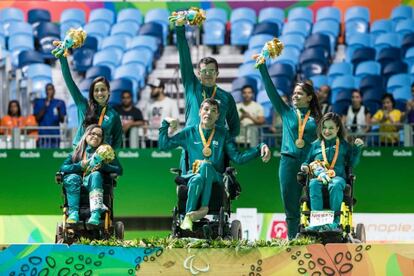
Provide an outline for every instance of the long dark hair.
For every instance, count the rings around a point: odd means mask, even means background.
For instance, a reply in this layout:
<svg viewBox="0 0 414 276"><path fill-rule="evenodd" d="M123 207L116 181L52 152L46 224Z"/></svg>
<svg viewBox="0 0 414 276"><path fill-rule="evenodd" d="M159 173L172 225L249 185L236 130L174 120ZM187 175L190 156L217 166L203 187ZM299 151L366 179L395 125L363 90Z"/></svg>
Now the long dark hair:
<svg viewBox="0 0 414 276"><path fill-rule="evenodd" d="M10 116L14 116L11 113L11 106L14 102L16 104L18 109L17 114L18 117L22 116L21 115L21 108L19 102L16 100L12 100L10 101L9 101L8 105L8 109L7 114Z"/></svg>
<svg viewBox="0 0 414 276"><path fill-rule="evenodd" d="M110 91L110 88L109 81L105 78L101 76L96 78L95 78L91 84L89 90L88 107L87 109L85 118L83 122L83 127L87 127L92 124L97 124L99 119L98 109L99 103L95 100L94 95L94 91L95 85L99 82L104 82L107 87L108 91ZM108 99L109 101L109 96Z"/></svg>
<svg viewBox="0 0 414 276"><path fill-rule="evenodd" d="M337 135L338 138L346 140L347 138L346 131L342 122L341 117L339 114L333 112L329 112L325 114L324 114L320 120L319 120L317 132L317 136L319 140L323 139L322 131L324 122L331 120L334 122L339 129Z"/></svg>
<svg viewBox="0 0 414 276"><path fill-rule="evenodd" d="M307 81L303 82L300 82L296 84L296 86L300 86L306 94L308 96L312 96L312 98L309 104L309 109L310 107L312 117L314 118L317 123L320 119L321 119L322 115L321 109L315 92L314 89L313 85Z"/></svg>
<svg viewBox="0 0 414 276"><path fill-rule="evenodd" d="M87 145L86 138L90 133L93 129L98 128L102 130L102 132L101 145L104 141L104 131L102 127L97 124L92 124L87 127L77 146L75 148L72 156L72 160L74 163L82 160L84 152L85 152Z"/></svg>

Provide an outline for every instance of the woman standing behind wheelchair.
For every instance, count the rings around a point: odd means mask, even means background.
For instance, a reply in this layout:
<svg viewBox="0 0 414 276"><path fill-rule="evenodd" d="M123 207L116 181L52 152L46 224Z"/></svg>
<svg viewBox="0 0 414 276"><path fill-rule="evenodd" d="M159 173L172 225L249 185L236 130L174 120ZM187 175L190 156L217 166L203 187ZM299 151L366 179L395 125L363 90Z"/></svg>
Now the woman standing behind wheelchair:
<svg viewBox="0 0 414 276"><path fill-rule="evenodd" d="M53 42L57 47L51 52L60 60L62 72L65 82L78 110L78 123L79 127L72 144L75 148L82 136L86 127L92 124L99 124L105 132L105 142L116 149L121 147L123 143L123 131L120 117L116 111L108 103L110 92L110 88L108 80L103 77L98 77L94 79L90 86L88 100L84 98L79 89L73 80L66 57L68 49L80 47L86 37L86 33L82 29L75 30L71 29L66 36L63 42Z"/></svg>
<svg viewBox="0 0 414 276"><path fill-rule="evenodd" d="M346 177L345 166L350 166L354 167L358 164L364 142L359 137L351 144L346 141L346 135L345 130L339 115L335 113L329 112L323 116L318 125L317 136L319 138L312 143L307 160L301 165L301 170L312 175L309 185L310 203L312 211L318 211L323 210L323 200L322 189L323 185L328 185L330 209L334 211L340 211L341 205L343 198L343 193L346 184L345 179ZM335 216L333 224L325 225L326 230L330 230L337 229L339 225L339 216Z"/></svg>
<svg viewBox="0 0 414 276"><path fill-rule="evenodd" d="M91 215L87 223L93 225L99 225L101 213L106 209L103 203L103 174L113 173L122 174L122 168L119 162L116 158L111 162L107 164L103 163L92 163L95 152L99 146L103 144L104 138L104 132L102 127L97 124L92 124L86 128L85 132L72 154L67 157L60 169L65 175L63 179L63 184L66 192L69 210L69 215L67 221L68 224L76 224L79 220L79 209L81 185L84 185L89 192L90 207Z"/></svg>

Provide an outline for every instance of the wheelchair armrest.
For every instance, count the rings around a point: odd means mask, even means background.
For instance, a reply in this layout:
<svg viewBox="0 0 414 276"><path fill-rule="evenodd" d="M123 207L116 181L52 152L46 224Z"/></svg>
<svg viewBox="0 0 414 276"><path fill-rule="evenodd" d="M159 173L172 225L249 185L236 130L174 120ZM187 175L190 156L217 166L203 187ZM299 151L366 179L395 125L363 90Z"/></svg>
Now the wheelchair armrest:
<svg viewBox="0 0 414 276"><path fill-rule="evenodd" d="M178 174L176 175L181 176L182 172L182 170L178 168L170 168L170 173L174 174Z"/></svg>
<svg viewBox="0 0 414 276"><path fill-rule="evenodd" d="M298 184L303 185L301 186L305 186L307 184L308 174L304 172L301 171L297 173L297 180Z"/></svg>
<svg viewBox="0 0 414 276"><path fill-rule="evenodd" d="M57 173L56 171L55 178L55 183L58 184L62 184L63 180L64 173L60 171L58 171Z"/></svg>
<svg viewBox="0 0 414 276"><path fill-rule="evenodd" d="M233 167L228 167L225 169L225 173L231 175L236 175L237 173L236 169Z"/></svg>

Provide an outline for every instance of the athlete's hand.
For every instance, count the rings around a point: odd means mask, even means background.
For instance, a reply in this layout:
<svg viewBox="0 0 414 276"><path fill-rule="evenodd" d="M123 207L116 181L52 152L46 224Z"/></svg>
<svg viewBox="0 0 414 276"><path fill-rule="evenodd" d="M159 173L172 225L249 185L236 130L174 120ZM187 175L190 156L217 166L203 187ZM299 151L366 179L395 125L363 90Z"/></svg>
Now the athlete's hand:
<svg viewBox="0 0 414 276"><path fill-rule="evenodd" d="M165 120L166 121L169 123L169 128L170 126L171 131L173 131L173 132L177 130L178 126L178 120L174 118L168 117L166 117Z"/></svg>
<svg viewBox="0 0 414 276"><path fill-rule="evenodd" d="M266 144L263 144L261 147L261 157L263 162L266 163L270 160L271 156L271 152L269 148Z"/></svg>

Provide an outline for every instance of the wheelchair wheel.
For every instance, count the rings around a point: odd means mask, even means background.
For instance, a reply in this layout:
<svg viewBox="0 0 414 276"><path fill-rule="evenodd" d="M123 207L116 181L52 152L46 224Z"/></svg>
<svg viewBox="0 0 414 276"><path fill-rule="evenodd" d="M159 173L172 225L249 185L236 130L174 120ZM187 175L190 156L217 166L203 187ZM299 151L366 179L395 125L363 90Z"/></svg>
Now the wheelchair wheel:
<svg viewBox="0 0 414 276"><path fill-rule="evenodd" d="M356 232L355 234L355 238L359 240L360 240L361 243L365 243L366 241L366 236L364 224L360 223L358 224L357 224L355 232Z"/></svg>
<svg viewBox="0 0 414 276"><path fill-rule="evenodd" d="M115 238L120 240L124 240L124 226L123 222L119 221L118 220L115 224L114 229L115 234Z"/></svg>
<svg viewBox="0 0 414 276"><path fill-rule="evenodd" d="M178 207L174 207L173 211L172 220L172 236L175 237L179 237L178 229L179 219Z"/></svg>
<svg viewBox="0 0 414 276"><path fill-rule="evenodd" d="M218 236L223 238L224 236L225 219L224 208L222 207L220 207L219 216L219 223L218 232Z"/></svg>
<svg viewBox="0 0 414 276"><path fill-rule="evenodd" d="M231 238L234 240L241 240L242 238L242 229L241 222L238 220L233 220L231 224Z"/></svg>

